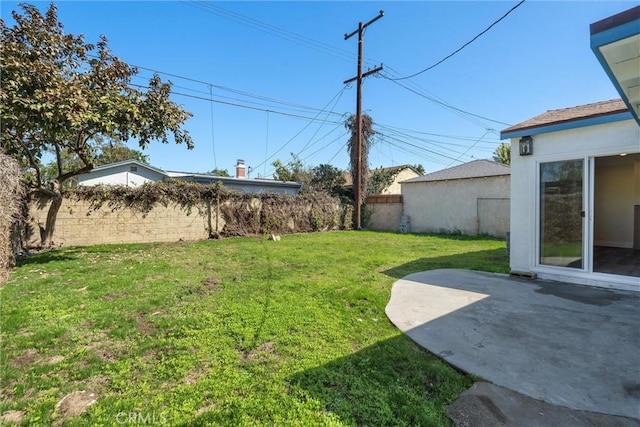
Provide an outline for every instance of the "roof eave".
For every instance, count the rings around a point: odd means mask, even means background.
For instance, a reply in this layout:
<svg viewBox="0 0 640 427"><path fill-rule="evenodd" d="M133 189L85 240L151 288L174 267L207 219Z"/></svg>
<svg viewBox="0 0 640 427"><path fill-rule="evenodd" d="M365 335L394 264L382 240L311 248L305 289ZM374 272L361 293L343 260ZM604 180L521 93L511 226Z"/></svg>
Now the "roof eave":
<svg viewBox="0 0 640 427"><path fill-rule="evenodd" d="M601 48L626 39L637 37L640 33L640 5L618 14L594 23L590 27L590 42L591 48L602 67L624 102L636 122L640 125L639 111L639 106L633 103L629 95L615 74L611 65L603 53Z"/></svg>
<svg viewBox="0 0 640 427"><path fill-rule="evenodd" d="M609 123L626 120L634 118L631 112L629 110L611 113L596 115L570 120L561 121L545 124L519 128L509 131L508 129L500 133L500 139L502 140L547 133L573 129L589 126Z"/></svg>

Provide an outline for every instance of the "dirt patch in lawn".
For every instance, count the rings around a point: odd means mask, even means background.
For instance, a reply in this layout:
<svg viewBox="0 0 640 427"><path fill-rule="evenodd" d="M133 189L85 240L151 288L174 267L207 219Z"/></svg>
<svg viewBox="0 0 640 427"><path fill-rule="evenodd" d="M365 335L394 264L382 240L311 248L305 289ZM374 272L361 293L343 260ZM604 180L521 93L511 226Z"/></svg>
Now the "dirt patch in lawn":
<svg viewBox="0 0 640 427"><path fill-rule="evenodd" d="M31 365L35 364L39 357L36 349L32 348L27 349L25 353L12 359L10 363L14 366L17 367L31 366Z"/></svg>
<svg viewBox="0 0 640 427"><path fill-rule="evenodd" d="M53 356L43 359L42 362L44 364L55 364L59 363L65 359L65 357L60 355L55 355L57 356Z"/></svg>
<svg viewBox="0 0 640 427"><path fill-rule="evenodd" d="M111 378L105 375L95 375L85 380L86 385L89 390L93 390L99 392L106 389L111 382Z"/></svg>
<svg viewBox="0 0 640 427"><path fill-rule="evenodd" d="M187 385L191 385L197 383L200 379L201 378L205 376L209 370L209 366L204 366L196 370L189 372L185 378L185 382Z"/></svg>
<svg viewBox="0 0 640 427"><path fill-rule="evenodd" d="M157 329L155 325L147 319L148 315L145 313L139 313L136 322L136 327L139 332L145 335L151 335L157 332ZM150 314L154 315L155 313Z"/></svg>
<svg viewBox="0 0 640 427"><path fill-rule="evenodd" d="M119 293L109 293L103 296L103 299L107 301L113 301L113 300L129 296L130 294L126 292L123 292Z"/></svg>
<svg viewBox="0 0 640 427"><path fill-rule="evenodd" d="M269 359L269 357L273 355L275 351L275 343L270 341L262 344L256 348L248 352L244 351L243 353L242 360L243 362L248 363L258 361L265 361Z"/></svg>
<svg viewBox="0 0 640 427"><path fill-rule="evenodd" d="M209 277L204 279L203 278L202 284L206 291L213 292L221 291L222 289L218 279L214 277Z"/></svg>
<svg viewBox="0 0 640 427"><path fill-rule="evenodd" d="M61 425L64 419L82 414L88 407L96 402L98 398L98 394L90 391L77 391L67 395L60 400L56 405L54 413L60 417L54 425Z"/></svg>
<svg viewBox="0 0 640 427"><path fill-rule="evenodd" d="M0 425L4 425L7 423L14 423L19 424L27 413L24 411L14 410L10 410L0 415Z"/></svg>

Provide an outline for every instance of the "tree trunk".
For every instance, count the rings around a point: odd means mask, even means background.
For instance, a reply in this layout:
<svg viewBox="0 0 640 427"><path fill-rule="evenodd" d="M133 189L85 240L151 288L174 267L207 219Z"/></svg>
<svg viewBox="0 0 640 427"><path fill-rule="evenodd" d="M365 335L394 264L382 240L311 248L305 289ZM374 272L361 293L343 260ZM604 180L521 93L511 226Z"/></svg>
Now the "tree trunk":
<svg viewBox="0 0 640 427"><path fill-rule="evenodd" d="M59 181L55 180L52 183L52 190L54 194L51 197L51 205L48 211L45 227L41 235L41 243L44 249L52 246L53 242L53 236L58 212L62 204L63 199L60 187Z"/></svg>

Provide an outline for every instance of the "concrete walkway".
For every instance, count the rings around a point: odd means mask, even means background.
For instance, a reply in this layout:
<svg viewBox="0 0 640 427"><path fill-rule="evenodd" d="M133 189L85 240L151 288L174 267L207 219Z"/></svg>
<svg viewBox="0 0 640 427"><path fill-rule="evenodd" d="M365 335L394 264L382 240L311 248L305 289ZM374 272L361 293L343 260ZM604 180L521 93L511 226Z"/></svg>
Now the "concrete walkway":
<svg viewBox="0 0 640 427"><path fill-rule="evenodd" d="M621 423L611 418L611 425L640 425L640 375L640 293L613 291L555 282L512 279L505 275L463 270L435 270L408 275L394 284L386 311L388 318L400 329L418 343L463 371L477 375L494 384L541 401L575 410L633 418ZM504 423L500 425L524 425L520 422L515 424Z"/></svg>

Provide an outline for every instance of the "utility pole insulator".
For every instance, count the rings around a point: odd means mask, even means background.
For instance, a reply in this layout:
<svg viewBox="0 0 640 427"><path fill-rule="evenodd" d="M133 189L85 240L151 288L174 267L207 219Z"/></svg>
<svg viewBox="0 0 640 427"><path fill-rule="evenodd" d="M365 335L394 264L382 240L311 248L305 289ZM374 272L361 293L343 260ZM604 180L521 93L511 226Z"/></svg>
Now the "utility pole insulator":
<svg viewBox="0 0 640 427"><path fill-rule="evenodd" d="M358 50L357 73L355 77L344 81L344 85L357 80L356 125L356 168L354 176L352 177L355 194L354 218L355 222L354 227L357 230L361 229L361 222L362 166L362 86L363 78L382 70L382 65L363 74L362 70L363 48L363 34L365 28L384 16L384 11L380 10L379 15L364 24L360 22L357 29L351 33L344 36L345 40L358 33Z"/></svg>

